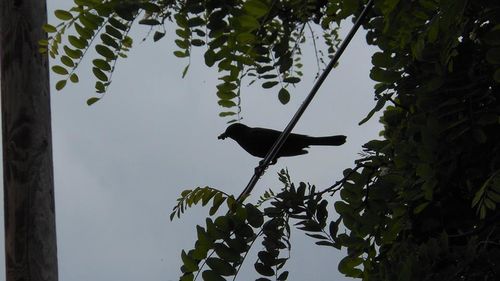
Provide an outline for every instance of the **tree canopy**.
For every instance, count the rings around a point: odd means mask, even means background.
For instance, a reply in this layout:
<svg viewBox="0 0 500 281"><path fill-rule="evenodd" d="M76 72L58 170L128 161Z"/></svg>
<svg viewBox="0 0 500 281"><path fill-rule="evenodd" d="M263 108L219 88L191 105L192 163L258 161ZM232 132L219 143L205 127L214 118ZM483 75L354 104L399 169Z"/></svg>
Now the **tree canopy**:
<svg viewBox="0 0 500 281"><path fill-rule="evenodd" d="M257 204L239 205L232 196L208 187L184 191L171 216L179 215L194 204L212 204L205 226L197 226L198 239L193 249L182 253L182 280L192 280L200 273L204 280L225 280L223 276L235 276L250 249L260 236L263 248L254 266L263 279L287 280L286 252L290 250L290 229L294 226L306 232L318 245L347 250L347 254L339 265L339 270L347 276L371 280L491 280L499 276L500 244L499 212L496 208L500 198L500 22L500 2L493 0L421 0L417 1L377 0L364 25L367 43L378 47L379 51L373 55L370 77L377 82L374 91L376 106L361 123L382 109L383 140L372 140L364 145L364 153L336 184L324 190L318 190L310 183L292 183L286 170L280 173L282 190L266 192ZM218 103L226 109L220 116L233 116L239 112L242 78L249 78L266 88L279 87L278 97L283 104L289 100L288 85L300 82L300 56L306 33L319 28L328 47L327 54L334 53L339 41L337 30L343 20L357 17L367 1L357 0L303 1L256 0L238 1L191 0L185 1L131 1L75 0L75 6L69 11L57 10L56 15L62 22L58 26L46 25L45 29L54 35L47 41L41 41L42 49L62 62L52 67L53 71L64 76L55 87L62 89L67 81L77 82L76 68L93 42L99 56L93 60L97 94L103 94L109 85L117 58L125 56L133 41L127 34L134 22L150 26L154 42L163 38L168 21L176 25L176 57L190 57L192 47L205 46L205 64L219 68L221 83L217 87ZM342 198L333 205L338 216L332 216L328 199L337 192ZM230 212L216 216L217 210L225 201ZM60 48L63 34L70 43ZM90 105L101 97L97 96L88 100Z"/></svg>

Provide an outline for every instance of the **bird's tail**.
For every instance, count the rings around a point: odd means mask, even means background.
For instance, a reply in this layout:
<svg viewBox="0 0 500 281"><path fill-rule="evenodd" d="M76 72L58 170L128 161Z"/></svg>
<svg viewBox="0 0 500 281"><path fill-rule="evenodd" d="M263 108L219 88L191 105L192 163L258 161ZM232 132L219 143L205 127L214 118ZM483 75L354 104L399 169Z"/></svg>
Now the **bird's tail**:
<svg viewBox="0 0 500 281"><path fill-rule="evenodd" d="M344 144L346 141L346 136L342 135L335 135L337 136L317 137L311 137L310 140L309 144L312 145L323 145L338 146Z"/></svg>

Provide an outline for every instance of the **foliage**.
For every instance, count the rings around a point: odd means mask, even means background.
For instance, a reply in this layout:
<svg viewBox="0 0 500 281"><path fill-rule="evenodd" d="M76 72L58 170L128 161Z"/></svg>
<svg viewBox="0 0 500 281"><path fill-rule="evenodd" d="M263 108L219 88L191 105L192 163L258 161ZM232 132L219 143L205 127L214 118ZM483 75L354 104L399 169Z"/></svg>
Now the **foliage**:
<svg viewBox="0 0 500 281"><path fill-rule="evenodd" d="M209 187L186 190L182 193L170 217L179 217L184 212L184 208L200 203L204 205L213 202L209 214L212 218L225 200L227 204L228 212L213 219L207 217L205 226L197 226L198 239L193 249L187 252L183 251L181 256L183 263L181 270L183 274L180 280L194 280L200 273L204 280L224 280L223 276L236 276L253 244L260 239L262 247L254 264L255 271L262 276L257 280L268 280L273 277L277 280L288 280L288 271L284 269L289 256L285 254L291 250L291 225L305 232L309 236L317 240L316 244L340 249L340 245L336 239L340 220L327 224L328 213L327 209L328 201L324 199L322 193L316 193L315 187L301 182L297 188L291 181L287 171L283 170L278 174L284 186L278 194L271 192L266 193L261 203L256 206L249 203L245 205L236 202L233 197ZM262 212L257 207L265 207Z"/></svg>
<svg viewBox="0 0 500 281"><path fill-rule="evenodd" d="M235 276L254 242L261 238L263 249L254 267L263 280L288 278L285 268L290 244L290 229L292 225L304 231L320 245L347 249L347 256L339 263L339 270L347 276L371 280L495 280L499 276L500 244L499 210L500 190L500 2L495 0L421 0L415 1L377 0L365 25L367 42L381 49L372 58L371 78L376 81L375 92L376 106L360 123L364 123L383 108L381 140L373 140L365 144L362 158L355 162L355 168L344 170L344 177L331 187L321 190L303 182L295 187L284 170L279 176L285 187L279 192L267 191L257 205L240 205L230 196L209 188L201 188L184 192L172 216L179 215L195 203L212 204L210 216L226 201L229 212L214 219L208 218L204 227L198 226L198 239L193 250L183 253L183 280L192 280L200 271L204 280L225 280L223 276ZM300 76L296 59L305 28L317 22L329 40L336 29L332 26L351 16L356 17L366 1L344 0L316 1L269 1L265 0L231 1L105 1L77 1L80 6L70 14L59 11L59 18L67 22L85 17L85 11L104 20L115 18L125 27L120 32L124 41L129 25L144 10L142 21L160 29L165 19L173 18L178 26L177 56L189 57L192 46L206 45L205 61L208 66L215 65L224 73L218 89L219 103L230 108L237 106L242 77L253 77L267 88L280 84L282 101L287 101L286 83L295 83ZM67 24L58 27L46 26L47 31L55 31L49 50L55 56ZM339 192L341 200L333 204L338 217L330 218L327 198ZM116 57L103 50L100 54L108 64ZM71 77L72 71L56 67L55 72ZM113 55L127 45L117 40ZM98 12L102 4L109 5L109 14ZM160 8L159 12L143 7L147 2ZM68 37L69 42L77 49L81 42ZM93 36L80 49L86 50ZM156 31L153 39L162 37Z"/></svg>
<svg viewBox="0 0 500 281"><path fill-rule="evenodd" d="M135 21L143 25L150 26L154 42L162 39L166 34L167 22L174 22L177 27L175 43L179 49L173 52L178 58L190 58L193 47L204 47L205 64L210 67L216 65L219 72L221 83L217 85L218 104L225 109L219 115L223 117L237 115L240 111L240 97L243 78L249 77L249 84L262 81L261 85L265 90L279 86L278 99L285 105L290 99L289 86L300 82L302 76L301 49L309 32L315 45L316 38L311 25L320 23L325 33L325 42L329 47L327 52L332 55L339 42L337 31L338 25L332 24L331 20L324 20L323 13L327 1L271 1L267 0L227 1L201 0L175 1L160 0L156 1L135 0L75 0L75 6L69 10L55 10L55 16L63 22L56 26L46 24L44 29L53 35L40 42L42 51L48 51L52 58L58 57L61 63L52 67L52 71L65 77L57 82L56 89L61 90L66 84L68 79L73 82L78 82L78 77L75 71L84 55L96 39L101 41L94 45L99 57L93 60L93 73L97 80L95 88L99 95L88 100L89 105L99 100L106 91L110 84L116 61L120 57L126 57L126 53L132 45L132 39L128 36L130 29ZM69 44L63 44L64 55L59 53L63 37L69 30L74 33L67 36ZM317 51L318 67L324 53ZM190 65L189 61L183 72L184 77Z"/></svg>

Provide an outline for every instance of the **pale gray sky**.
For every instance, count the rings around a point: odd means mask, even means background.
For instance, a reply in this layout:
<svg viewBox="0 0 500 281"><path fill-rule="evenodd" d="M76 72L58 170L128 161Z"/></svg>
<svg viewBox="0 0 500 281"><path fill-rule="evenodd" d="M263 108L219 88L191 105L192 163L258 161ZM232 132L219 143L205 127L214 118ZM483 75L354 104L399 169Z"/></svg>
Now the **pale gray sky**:
<svg viewBox="0 0 500 281"><path fill-rule="evenodd" d="M61 92L52 91L53 140L59 267L60 280L83 281L92 280L151 281L178 280L181 265L180 252L193 246L196 238L195 225L204 223L208 209L193 208L181 219L170 223L168 216L182 190L206 185L236 194L245 187L259 160L249 155L231 140L220 141L216 138L225 128L227 119L219 118L215 86L218 82L216 71L205 67L202 61L202 49L195 52L187 77L181 80L181 72L187 61L174 57L173 31L158 43L139 41L148 29L135 27L133 34L136 40L128 59L119 62L110 88L104 99L89 108L84 102L93 94L93 79L89 66L90 56L78 71L81 81L78 85L69 85ZM343 169L351 167L366 140L377 138L381 128L377 116L363 126L356 125L373 106L373 82L369 80L370 58L374 50L365 44L364 33L360 31L308 109L294 131L314 135L346 134L348 142L340 147L312 147L307 155L291 158L281 158L277 165L270 167L253 192L257 196L267 188L281 189L276 173L279 169L287 167L294 182L307 181L325 188L341 178ZM275 90L265 91L257 86L245 88L242 99L244 124L283 130L312 86L315 70L315 59L311 54L304 57L306 68L304 82L295 88L289 88L293 98L287 106L280 105ZM290 273L289 280L346 280L336 271L341 255L337 250L317 246L300 232L294 232L292 257L287 266ZM254 280L253 264L255 257L249 257L239 280ZM68 7L69 1L48 0L50 21L54 22L53 9ZM0 254L1 275L4 279L4 257ZM330 215L335 213L332 203L329 207Z"/></svg>

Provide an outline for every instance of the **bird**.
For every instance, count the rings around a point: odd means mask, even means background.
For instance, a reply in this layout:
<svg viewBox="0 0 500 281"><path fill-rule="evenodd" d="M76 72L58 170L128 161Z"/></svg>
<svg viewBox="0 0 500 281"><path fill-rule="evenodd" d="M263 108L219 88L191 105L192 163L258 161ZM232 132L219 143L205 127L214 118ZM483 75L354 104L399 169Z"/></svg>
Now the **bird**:
<svg viewBox="0 0 500 281"><path fill-rule="evenodd" d="M275 130L266 128L252 127L247 126L241 123L232 123L225 131L225 132L218 136L218 139L225 139L229 137L234 140L246 151L255 157L264 158L267 154L282 132ZM346 142L346 136L342 135L338 135L321 137L313 137L299 134L291 133L275 157L270 164L276 164L278 157L285 157L301 155L309 153L306 149L307 148L312 145L329 146L340 146Z"/></svg>

